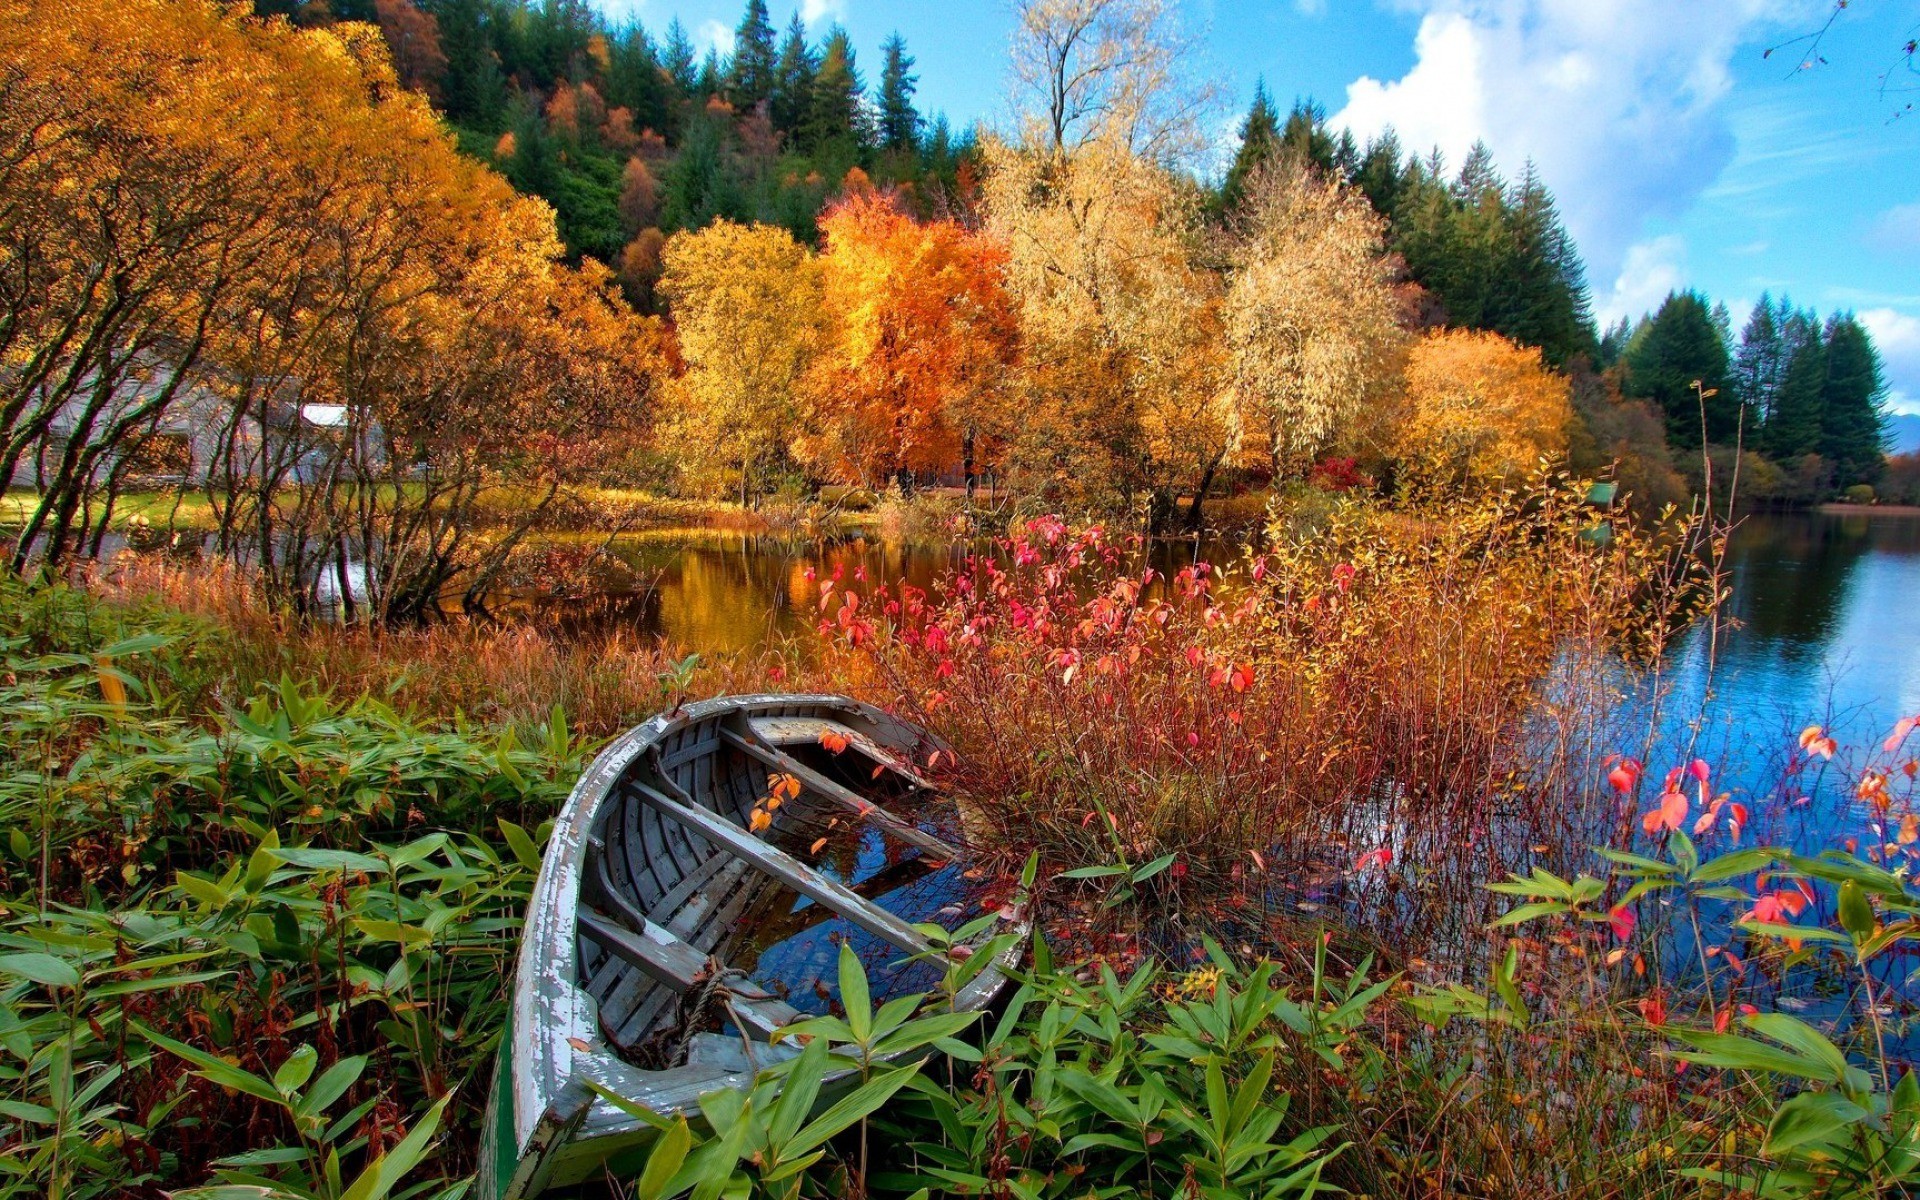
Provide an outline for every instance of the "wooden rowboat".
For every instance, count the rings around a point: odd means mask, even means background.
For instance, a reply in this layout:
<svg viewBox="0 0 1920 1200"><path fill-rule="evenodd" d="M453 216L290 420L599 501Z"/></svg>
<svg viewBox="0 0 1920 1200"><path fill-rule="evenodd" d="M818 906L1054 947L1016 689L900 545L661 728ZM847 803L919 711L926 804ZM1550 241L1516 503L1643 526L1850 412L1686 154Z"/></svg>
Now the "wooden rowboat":
<svg viewBox="0 0 1920 1200"><path fill-rule="evenodd" d="M514 1200L585 1179L613 1158L645 1146L653 1130L594 1092L589 1082L659 1113L696 1115L699 1095L750 1085L756 1067L795 1051L779 1041L783 1025L832 1009L840 944L852 946L867 969L874 1001L931 989L943 976L915 922L956 929L991 908L965 880L964 835L956 808L915 767L943 748L929 735L870 706L839 697L762 695L709 700L656 717L613 741L586 771L555 821L526 917L510 1018L489 1103L477 1190L480 1200ZM961 1009L984 1008L1004 985L1001 962L975 975L955 999ZM1015 916L998 919L979 940L1008 930Z"/></svg>

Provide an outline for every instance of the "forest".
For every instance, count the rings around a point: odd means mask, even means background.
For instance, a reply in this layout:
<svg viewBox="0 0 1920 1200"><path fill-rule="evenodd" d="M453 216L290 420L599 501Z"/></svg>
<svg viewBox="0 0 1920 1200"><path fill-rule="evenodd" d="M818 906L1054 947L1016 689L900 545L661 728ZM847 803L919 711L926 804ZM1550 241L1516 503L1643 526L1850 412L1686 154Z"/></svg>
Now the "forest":
<svg viewBox="0 0 1920 1200"><path fill-rule="evenodd" d="M1070 81L1050 69L1046 26L1080 18L1036 5L1015 68L1022 123L958 131L917 111L912 54L895 36L869 89L843 29L812 42L797 20L777 34L764 3L748 3L730 56L695 60L677 22L660 37L569 0L384 0L369 11L309 3L247 19L186 5L139 26L82 7L59 29L22 15L8 90L6 353L4 483L39 481L13 558L87 556L115 520L116 496L184 454L176 428L220 426L215 468L189 471L226 551L256 560L296 603L314 604L348 544L424 547L374 573L370 608L404 618L453 588L477 598L553 499L593 486L758 505L765 497L989 485L1024 511L1120 518L1154 534L1203 529L1210 500L1329 480L1383 494L1511 483L1545 460L1616 478L1647 512L1704 489L1713 461L1744 453L1743 497L1758 504L1870 498L1883 473L1883 375L1869 335L1849 313L1821 316L1764 298L1736 340L1726 310L1691 292L1598 336L1578 253L1532 168L1507 181L1482 146L1457 169L1384 138L1359 147L1308 100L1283 115L1259 88L1220 178L1206 177L1199 115L1219 100L1178 73L1183 36L1159 5L1085 30L1101 57ZM507 489L523 519L483 545L468 533L474 509ZM342 438L285 416L327 410ZM66 203L76 178L105 206ZM155 69L153 55L183 55L191 70Z"/></svg>
<svg viewBox="0 0 1920 1200"><path fill-rule="evenodd" d="M1007 60L1011 116L964 125L920 110L912 49L892 36L870 84L850 35L747 3L727 55L571 0L71 0L0 0L0 881L0 1200L486 1200L516 1038L604 1031L593 1000L516 1029L516 958L567 797L616 738L707 698L775 693L846 695L926 730L906 768L965 809L969 861L881 865L964 869L1024 931L976 955L927 942L928 988L880 1002L844 940L819 1018L741 1038L740 1087L705 1092L571 1194L702 1200L1434 1197L1726 1200L1910 1195L1920 1183L1920 1011L1908 984L1920 942L1920 713L1803 703L1813 637L1858 605L1870 522L1898 546L1920 459L1885 455L1886 373L1861 321L1766 295L1744 316L1693 290L1602 330L1579 252L1539 171L1343 133L1312 99L1237 105L1187 70L1195 39L1170 0L1019 0ZM743 650L661 625L672 571L681 586L771 596ZM704 945L677 1031L760 986ZM628 566L612 550L692 528L724 569ZM761 834L803 783L775 770L731 844ZM1786 647L1740 681L1719 673L1745 630ZM985 1018L956 998L990 959L1012 983ZM1859 649L1904 680L1898 607ZM1723 697L1754 691L1783 729L1730 722ZM1742 514L1769 507L1778 543L1734 543ZM687 1038L629 1064L677 1071ZM854 842L805 848L811 871Z"/></svg>

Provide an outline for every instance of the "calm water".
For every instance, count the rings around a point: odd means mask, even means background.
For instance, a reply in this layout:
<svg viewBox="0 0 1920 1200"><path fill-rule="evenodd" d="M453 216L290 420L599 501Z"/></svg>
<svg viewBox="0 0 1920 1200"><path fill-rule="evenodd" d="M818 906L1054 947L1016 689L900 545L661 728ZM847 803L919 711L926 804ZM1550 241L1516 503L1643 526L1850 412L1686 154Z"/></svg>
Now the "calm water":
<svg viewBox="0 0 1920 1200"><path fill-rule="evenodd" d="M971 551L965 546L902 545L864 537L832 542L798 542L763 536L721 535L697 531L688 533L651 534L615 539L609 552L621 565L627 586L586 603L569 600L549 614L562 626L620 624L663 637L689 650L708 654L746 650L789 638L813 639L819 618L819 583L840 570L847 586L866 592L866 585L904 581L927 590L941 574L961 565ZM1149 555L1156 566L1175 570L1193 560L1192 541L1156 543ZM1204 555L1219 563L1234 561L1241 552L1230 545L1208 545Z"/></svg>
<svg viewBox="0 0 1920 1200"><path fill-rule="evenodd" d="M1865 816L1832 799L1796 806L1785 767L1799 729L1820 723L1859 754L1875 747L1897 719L1920 711L1920 518L1795 513L1751 515L1736 531L1729 549L1730 598L1710 676L1706 628L1689 631L1673 652L1652 768L1660 772L1692 742L1695 753L1715 764L1718 780L1768 820L1759 831L1813 849L1863 832ZM906 581L924 588L965 558L966 547L903 546L864 538L826 544L697 532L637 535L613 543L624 586L602 599L555 604L548 613L563 625L623 625L705 653L738 651L785 639L812 640L819 580L840 571L849 583ZM1155 565L1172 570L1193 558L1191 542L1155 545ZM1217 562L1233 562L1240 552L1229 546L1207 546L1202 555Z"/></svg>
<svg viewBox="0 0 1920 1200"><path fill-rule="evenodd" d="M1729 548L1731 596L1710 683L1707 674L1709 636L1703 627L1688 632L1680 647L1664 728L1678 739L1708 700L1698 743L1703 756L1721 766L1722 779L1759 801L1771 797L1791 815L1797 795L1783 793L1786 753L1806 724L1827 725L1849 761L1861 761L1900 717L1920 712L1920 518L1800 513L1750 517L1737 531ZM1818 804L1805 806L1785 833L1804 846L1858 833L1863 814Z"/></svg>

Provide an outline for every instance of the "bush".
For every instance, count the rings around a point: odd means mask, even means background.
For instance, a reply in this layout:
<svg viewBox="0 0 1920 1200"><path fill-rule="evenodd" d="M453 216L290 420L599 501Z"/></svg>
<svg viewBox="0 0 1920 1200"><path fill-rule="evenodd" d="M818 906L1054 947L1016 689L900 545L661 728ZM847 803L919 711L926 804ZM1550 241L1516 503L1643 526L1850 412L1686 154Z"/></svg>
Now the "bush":
<svg viewBox="0 0 1920 1200"><path fill-rule="evenodd" d="M1587 542L1586 488L1565 482L1527 495L1397 512L1353 504L1334 507L1320 536L1296 540L1276 530L1277 547L1224 573L1203 562L1163 577L1097 527L1072 532L1057 520L1035 520L926 594L913 587L825 598L822 626L842 651L829 668L966 749L955 784L994 832L989 844L1038 849L1049 867L1173 865L1152 875L1139 911L1201 921L1242 885L1257 905L1267 885L1331 845L1378 846L1381 826L1459 846L1466 831L1440 814L1481 821L1486 794L1525 778L1543 834L1572 808L1583 786L1563 749L1578 744L1609 695L1603 681L1616 649L1655 647L1698 580L1676 577L1664 551L1624 521L1610 550ZM1417 852L1402 839L1388 853Z"/></svg>
<svg viewBox="0 0 1920 1200"><path fill-rule="evenodd" d="M1872 505L1875 501L1875 490L1871 485L1863 484L1858 484L1847 487L1842 493L1845 501L1850 504L1859 505Z"/></svg>

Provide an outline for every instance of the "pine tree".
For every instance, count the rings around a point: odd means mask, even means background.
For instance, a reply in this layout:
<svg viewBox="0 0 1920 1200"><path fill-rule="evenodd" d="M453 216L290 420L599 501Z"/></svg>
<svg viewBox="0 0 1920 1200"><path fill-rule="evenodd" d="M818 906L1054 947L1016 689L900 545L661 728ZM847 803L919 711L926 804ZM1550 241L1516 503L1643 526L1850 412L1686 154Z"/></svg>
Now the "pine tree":
<svg viewBox="0 0 1920 1200"><path fill-rule="evenodd" d="M1337 143L1327 128L1325 108L1309 99L1296 100L1278 137L1283 148L1300 161L1308 163L1324 173L1336 172Z"/></svg>
<svg viewBox="0 0 1920 1200"><path fill-rule="evenodd" d="M1732 369L1732 386L1739 401L1748 408L1750 425L1763 429L1773 413L1775 398L1785 370L1788 354L1783 330L1770 294L1763 292L1743 328Z"/></svg>
<svg viewBox="0 0 1920 1200"><path fill-rule="evenodd" d="M736 31L727 89L728 98L738 112L745 113L770 98L774 85L776 65L775 34L765 0L748 0L745 13Z"/></svg>
<svg viewBox="0 0 1920 1200"><path fill-rule="evenodd" d="M698 82L695 47L682 22L676 16L669 25L662 61L681 96L691 97L695 94Z"/></svg>
<svg viewBox="0 0 1920 1200"><path fill-rule="evenodd" d="M453 122L492 132L501 128L509 100L506 82L496 58L489 23L490 14L483 0L444 0L430 8L439 24L441 49L448 61L440 84L445 113Z"/></svg>
<svg viewBox="0 0 1920 1200"><path fill-rule="evenodd" d="M624 107L630 112L635 130L651 130L663 134L674 127L672 118L677 98L673 93L671 78L663 68L651 38L637 21L609 39L609 63L605 77L606 100L610 107Z"/></svg>
<svg viewBox="0 0 1920 1200"><path fill-rule="evenodd" d="M663 179L660 224L666 232L704 227L718 217L741 221L749 217L738 165L727 146L728 130L726 117L702 105L692 111L683 132L680 150L667 169Z"/></svg>
<svg viewBox="0 0 1920 1200"><path fill-rule="evenodd" d="M1772 410L1763 431L1761 446L1767 455L1784 465L1795 462L1807 454L1817 452L1823 421L1827 373L1825 345L1819 336L1801 339L1791 352L1774 396Z"/></svg>
<svg viewBox="0 0 1920 1200"><path fill-rule="evenodd" d="M825 153L852 162L870 143L863 100L864 88L854 61L854 51L846 29L836 24L830 30L825 40L802 132L802 145L813 154Z"/></svg>
<svg viewBox="0 0 1920 1200"><path fill-rule="evenodd" d="M1595 365L1602 370L1609 369L1619 362L1633 335L1633 326L1626 317L1622 316L1614 325L1610 326L1600 340Z"/></svg>
<svg viewBox="0 0 1920 1200"><path fill-rule="evenodd" d="M818 56L808 42L805 27L799 15L795 12L787 28L776 67L770 107L770 116L775 130L791 139L799 133L809 111L814 81L818 68Z"/></svg>
<svg viewBox="0 0 1920 1200"><path fill-rule="evenodd" d="M1220 207L1225 213L1236 212L1245 198L1247 183L1259 167L1276 153L1280 146L1280 132L1277 114L1262 79L1257 82L1253 101L1240 130L1240 145L1220 188Z"/></svg>
<svg viewBox="0 0 1920 1200"><path fill-rule="evenodd" d="M1850 313L1829 320L1825 339L1826 375L1823 388L1819 452L1832 465L1837 486L1878 483L1884 465L1885 431L1884 401L1886 388L1879 358L1869 334Z"/></svg>
<svg viewBox="0 0 1920 1200"><path fill-rule="evenodd" d="M1670 442L1678 446L1698 447L1702 441L1702 403L1694 391L1695 382L1713 394L1705 400L1706 439L1717 445L1730 441L1737 428L1739 408L1728 381L1729 356L1727 346L1704 298L1694 291L1670 293L1648 326L1633 338L1625 354L1625 381L1628 394L1652 400L1664 413Z"/></svg>
<svg viewBox="0 0 1920 1200"><path fill-rule="evenodd" d="M1376 211L1391 220L1396 216L1404 175L1403 154L1396 134L1389 128L1381 137L1367 144L1353 178L1354 184L1366 194Z"/></svg>
<svg viewBox="0 0 1920 1200"><path fill-rule="evenodd" d="M702 60L693 90L693 99L702 103L709 99L721 96L724 91L728 72L716 48L710 48Z"/></svg>
<svg viewBox="0 0 1920 1200"><path fill-rule="evenodd" d="M910 73L915 60L907 54L904 39L895 31L883 45L884 60L878 100L878 131L881 148L892 152L901 153L918 151L923 121L912 103L918 77Z"/></svg>
<svg viewBox="0 0 1920 1200"><path fill-rule="evenodd" d="M536 85L544 91L563 81L570 82L585 65L591 40L602 31L598 14L583 0L545 0L539 6L525 9L529 46Z"/></svg>
<svg viewBox="0 0 1920 1200"><path fill-rule="evenodd" d="M1597 346L1583 268L1573 244L1561 223L1553 199L1530 162L1504 211L1508 238L1507 261L1501 268L1506 286L1493 288L1493 310L1487 314L1487 327L1511 339L1540 348L1549 362L1564 367L1577 355L1594 356Z"/></svg>

